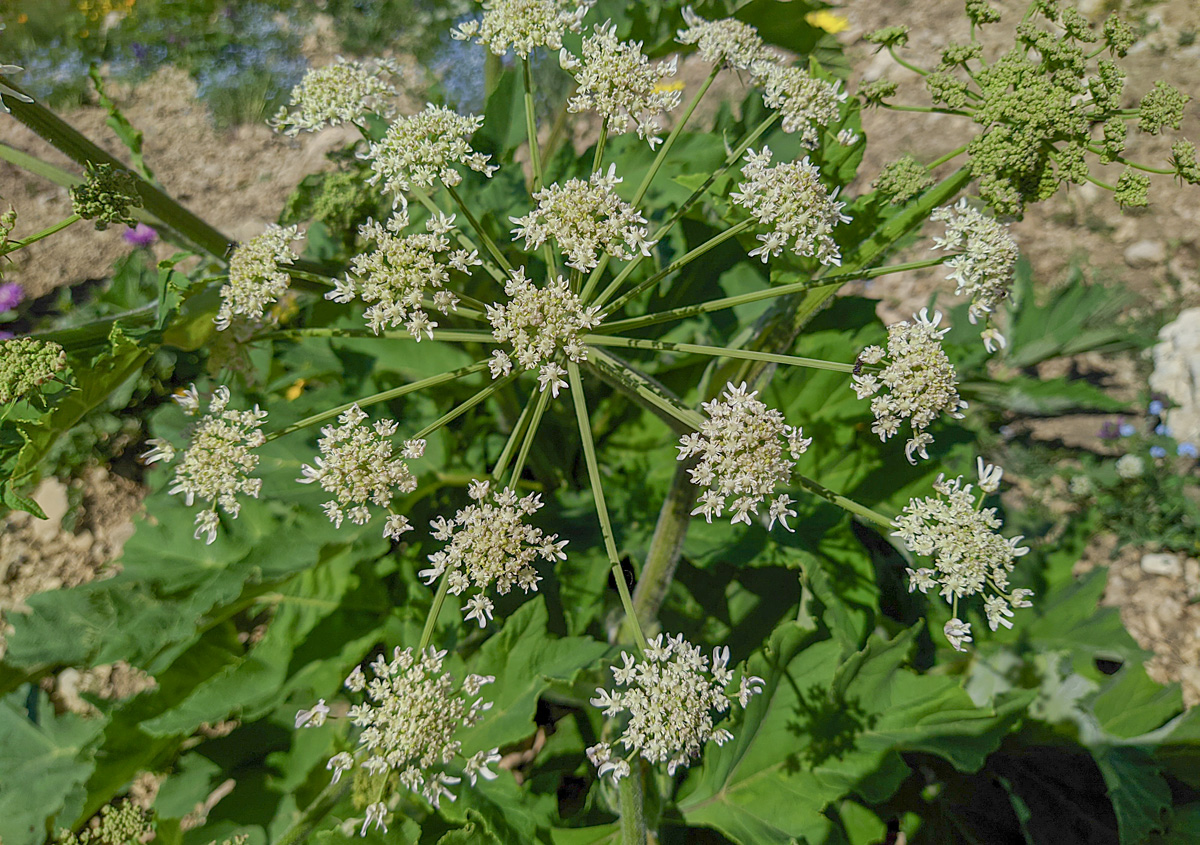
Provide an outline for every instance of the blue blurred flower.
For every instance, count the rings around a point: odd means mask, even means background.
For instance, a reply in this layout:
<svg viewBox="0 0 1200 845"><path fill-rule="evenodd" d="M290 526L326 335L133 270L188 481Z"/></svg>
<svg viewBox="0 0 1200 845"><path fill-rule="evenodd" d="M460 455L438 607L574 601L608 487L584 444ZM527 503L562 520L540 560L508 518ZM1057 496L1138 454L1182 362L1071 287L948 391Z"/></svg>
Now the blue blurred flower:
<svg viewBox="0 0 1200 845"><path fill-rule="evenodd" d="M1155 445L1150 448L1149 452L1152 458L1164 458L1167 453L1166 449L1163 447Z"/></svg>
<svg viewBox="0 0 1200 845"><path fill-rule="evenodd" d="M1125 437L1133 436L1136 432L1136 428L1133 424L1122 422L1118 429L1120 436Z"/></svg>
<svg viewBox="0 0 1200 845"><path fill-rule="evenodd" d="M1165 409L1164 403L1161 400L1155 399L1149 403L1148 410L1149 414L1155 416L1161 416Z"/></svg>
<svg viewBox="0 0 1200 845"><path fill-rule="evenodd" d="M1165 423L1161 423L1156 426L1154 430L1155 434L1162 436L1170 436L1171 430L1169 426Z"/></svg>
<svg viewBox="0 0 1200 845"><path fill-rule="evenodd" d="M1178 456L1196 459L1199 453L1196 445L1190 442L1185 441L1178 444L1177 449Z"/></svg>

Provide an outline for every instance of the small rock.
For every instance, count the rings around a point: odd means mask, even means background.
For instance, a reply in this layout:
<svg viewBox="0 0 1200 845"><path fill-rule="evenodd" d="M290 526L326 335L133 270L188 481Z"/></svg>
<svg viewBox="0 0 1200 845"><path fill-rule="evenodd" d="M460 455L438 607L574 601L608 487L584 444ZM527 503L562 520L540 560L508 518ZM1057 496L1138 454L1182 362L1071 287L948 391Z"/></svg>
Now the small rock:
<svg viewBox="0 0 1200 845"><path fill-rule="evenodd" d="M1149 380L1151 390L1166 395L1175 406L1168 411L1166 420L1179 441L1200 442L1200 308L1190 308L1182 310L1175 320L1163 327L1159 334L1159 341L1153 349L1154 369Z"/></svg>
<svg viewBox="0 0 1200 845"><path fill-rule="evenodd" d="M1149 553L1142 556L1141 561L1141 567L1147 574L1175 577L1183 575L1183 568L1178 556L1170 553Z"/></svg>
<svg viewBox="0 0 1200 845"><path fill-rule="evenodd" d="M60 529L62 520L69 508L69 504L66 485L54 478L45 478L31 495L46 514L46 520L35 520L32 527L35 535L39 541L48 542L56 536Z"/></svg>
<svg viewBox="0 0 1200 845"><path fill-rule="evenodd" d="M1166 251L1164 245L1160 242L1148 239L1138 241L1130 245L1124 252L1124 260L1131 268L1140 269L1148 268L1163 263L1166 258Z"/></svg>

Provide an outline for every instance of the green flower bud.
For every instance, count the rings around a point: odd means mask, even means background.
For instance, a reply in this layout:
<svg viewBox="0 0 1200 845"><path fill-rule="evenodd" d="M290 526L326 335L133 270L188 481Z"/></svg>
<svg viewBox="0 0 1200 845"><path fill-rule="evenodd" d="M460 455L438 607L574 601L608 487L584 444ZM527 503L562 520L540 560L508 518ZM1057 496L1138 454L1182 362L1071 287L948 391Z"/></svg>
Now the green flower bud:
<svg viewBox="0 0 1200 845"><path fill-rule="evenodd" d="M1126 122L1120 117L1115 116L1108 119L1103 125L1103 138L1102 145L1103 151L1100 157L1102 162L1107 163L1112 161L1124 151L1126 141L1127 129Z"/></svg>
<svg viewBox="0 0 1200 845"><path fill-rule="evenodd" d="M935 180L929 173L925 166L912 156L907 154L887 164L872 185L882 195L888 198L892 204L903 204L933 184Z"/></svg>
<svg viewBox="0 0 1200 845"><path fill-rule="evenodd" d="M960 66L965 67L968 62L980 58L982 54L982 45L975 42L967 44L951 44L941 53L941 65L945 68Z"/></svg>
<svg viewBox="0 0 1200 845"><path fill-rule="evenodd" d="M1066 7L1062 12L1060 23L1064 28L1068 37L1080 42L1091 43L1097 41L1098 37L1085 17L1073 7Z"/></svg>
<svg viewBox="0 0 1200 845"><path fill-rule="evenodd" d="M1150 183L1150 177L1127 166L1116 183L1115 190L1115 201L1124 208L1144 207L1148 205L1148 191Z"/></svg>
<svg viewBox="0 0 1200 845"><path fill-rule="evenodd" d="M966 0L965 7L967 16L974 25L983 25L998 22L1001 18L1000 12L995 9L985 0Z"/></svg>
<svg viewBox="0 0 1200 845"><path fill-rule="evenodd" d="M884 100L895 95L898 87L896 82L881 78L862 85L858 93L866 106L880 106Z"/></svg>
<svg viewBox="0 0 1200 845"><path fill-rule="evenodd" d="M1137 39L1135 32L1127 23L1114 12L1109 17L1105 22L1102 29L1103 37L1110 51L1118 57L1124 57Z"/></svg>
<svg viewBox="0 0 1200 845"><path fill-rule="evenodd" d="M1120 108L1120 101L1124 86L1125 74L1123 70L1112 61L1102 60L1098 62L1098 77L1091 78L1088 82L1089 88L1093 98L1095 111L1102 113L1112 112Z"/></svg>
<svg viewBox="0 0 1200 845"><path fill-rule="evenodd" d="M100 809L99 824L85 827L77 834L72 834L69 830L63 829L55 840L63 845L139 845L154 829L152 815L127 799L118 805L109 804Z"/></svg>
<svg viewBox="0 0 1200 845"><path fill-rule="evenodd" d="M906 25L883 27L864 36L866 41L884 46L903 46L908 42L909 29Z"/></svg>
<svg viewBox="0 0 1200 845"><path fill-rule="evenodd" d="M1180 139L1172 145L1172 155L1170 161L1176 172L1176 176L1183 181L1190 184L1200 184L1200 167L1197 162L1197 153L1195 145L1189 141Z"/></svg>
<svg viewBox="0 0 1200 845"><path fill-rule="evenodd" d="M137 179L127 170L107 164L89 165L85 182L71 189L70 193L74 212L84 219L94 220L96 229L103 231L112 223L122 223L129 226L136 225L136 220L130 212L130 208L141 208L142 202L137 190Z"/></svg>
<svg viewBox="0 0 1200 845"><path fill-rule="evenodd" d="M1086 147L1082 144L1073 142L1067 144L1061 151L1058 162L1061 177L1075 184L1081 184L1087 180L1089 173L1085 157L1087 152Z"/></svg>
<svg viewBox="0 0 1200 845"><path fill-rule="evenodd" d="M10 340L0 341L0 407L24 396L42 385L66 367L66 355L62 347L55 343L26 337Z"/></svg>
<svg viewBox="0 0 1200 845"><path fill-rule="evenodd" d="M935 104L943 104L952 109L960 109L966 106L968 98L968 84L958 79L948 72L944 71L936 71L925 76L925 83L932 99Z"/></svg>
<svg viewBox="0 0 1200 845"><path fill-rule="evenodd" d="M1155 82L1154 88L1143 98L1139 106L1139 129L1150 134L1158 134L1164 126L1179 130L1184 109L1190 97L1160 79Z"/></svg>

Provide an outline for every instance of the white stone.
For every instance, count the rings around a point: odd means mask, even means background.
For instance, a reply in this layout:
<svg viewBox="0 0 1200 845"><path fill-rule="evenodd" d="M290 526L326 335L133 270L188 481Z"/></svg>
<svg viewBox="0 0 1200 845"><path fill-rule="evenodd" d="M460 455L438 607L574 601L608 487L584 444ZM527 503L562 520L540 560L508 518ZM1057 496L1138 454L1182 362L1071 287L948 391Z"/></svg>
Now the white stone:
<svg viewBox="0 0 1200 845"><path fill-rule="evenodd" d="M1183 573L1181 561L1177 555L1168 553L1148 553L1141 556L1141 567L1147 574L1175 577L1180 577Z"/></svg>
<svg viewBox="0 0 1200 845"><path fill-rule="evenodd" d="M1175 320L1163 327L1159 334L1159 341L1153 349L1154 369L1148 381L1152 391L1166 395L1174 407L1168 410L1166 420L1176 439L1200 444L1200 306L1183 310Z"/></svg>
<svg viewBox="0 0 1200 845"><path fill-rule="evenodd" d="M1131 244L1124 252L1124 260L1131 268L1143 269L1162 264L1166 259L1166 251L1164 245L1158 241L1146 239Z"/></svg>

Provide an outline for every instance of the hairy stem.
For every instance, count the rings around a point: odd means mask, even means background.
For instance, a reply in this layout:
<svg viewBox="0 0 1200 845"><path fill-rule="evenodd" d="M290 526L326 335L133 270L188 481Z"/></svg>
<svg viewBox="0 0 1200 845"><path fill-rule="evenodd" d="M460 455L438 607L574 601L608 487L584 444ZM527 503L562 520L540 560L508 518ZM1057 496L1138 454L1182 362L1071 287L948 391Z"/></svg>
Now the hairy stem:
<svg viewBox="0 0 1200 845"><path fill-rule="evenodd" d="M644 812L644 793L642 779L642 768L640 759L635 759L629 775L618 781L618 796L620 819L621 841L622 845L647 845L647 833Z"/></svg>

